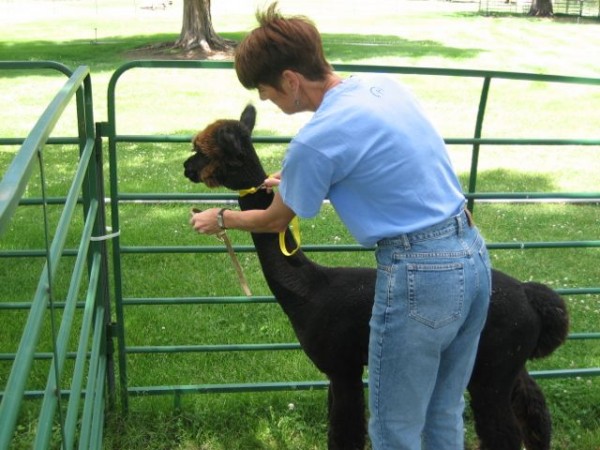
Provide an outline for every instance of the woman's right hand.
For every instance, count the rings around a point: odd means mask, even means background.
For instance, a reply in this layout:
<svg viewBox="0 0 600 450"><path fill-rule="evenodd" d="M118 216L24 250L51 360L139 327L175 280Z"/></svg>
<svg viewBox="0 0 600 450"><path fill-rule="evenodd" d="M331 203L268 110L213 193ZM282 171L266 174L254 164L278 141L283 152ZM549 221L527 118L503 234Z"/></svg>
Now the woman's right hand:
<svg viewBox="0 0 600 450"><path fill-rule="evenodd" d="M263 184L268 193L272 191L274 187L276 187L280 184L281 178L281 172L279 171L277 172L272 174L266 179L265 180Z"/></svg>

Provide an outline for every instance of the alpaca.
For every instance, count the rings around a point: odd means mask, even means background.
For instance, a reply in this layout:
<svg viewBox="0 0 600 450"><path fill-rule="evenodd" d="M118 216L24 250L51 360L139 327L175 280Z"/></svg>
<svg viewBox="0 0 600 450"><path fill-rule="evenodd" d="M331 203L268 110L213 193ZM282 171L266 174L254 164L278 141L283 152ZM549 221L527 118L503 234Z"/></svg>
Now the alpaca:
<svg viewBox="0 0 600 450"><path fill-rule="evenodd" d="M277 233L252 233L252 237L264 275L270 289L288 318L305 354L330 381L328 391L328 449L333 450L359 450L365 447L366 431L363 370L367 362L370 314L373 303L376 270L371 268L324 267L311 261L301 250L291 256L284 256L280 250ZM530 450L546 450L550 448L551 420L542 391L525 369L527 359L546 357L565 341L568 330L568 314L563 299L547 286L537 283L524 283L493 269L492 278L493 292L486 324L482 333L474 370L468 387L477 433L482 449L501 450L520 450L522 442ZM204 182L208 187L224 186L238 191L261 185L267 176L251 143L251 133L254 127L256 111L250 104L243 112L240 120L218 120L193 138L194 154L184 162L184 175L194 183ZM243 210L268 208L274 194L259 188L254 194L239 196L239 206ZM290 232L286 236L287 249L296 247Z"/></svg>

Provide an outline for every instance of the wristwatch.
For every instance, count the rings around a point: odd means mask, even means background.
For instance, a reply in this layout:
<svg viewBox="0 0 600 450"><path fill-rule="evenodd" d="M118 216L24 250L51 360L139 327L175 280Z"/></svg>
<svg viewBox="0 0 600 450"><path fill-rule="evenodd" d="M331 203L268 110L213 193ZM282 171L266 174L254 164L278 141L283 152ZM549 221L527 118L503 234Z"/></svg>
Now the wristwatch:
<svg viewBox="0 0 600 450"><path fill-rule="evenodd" d="M219 227L223 230L227 229L226 228L224 222L224 216L223 218L224 211L230 209L228 208L221 208L217 214L217 223Z"/></svg>

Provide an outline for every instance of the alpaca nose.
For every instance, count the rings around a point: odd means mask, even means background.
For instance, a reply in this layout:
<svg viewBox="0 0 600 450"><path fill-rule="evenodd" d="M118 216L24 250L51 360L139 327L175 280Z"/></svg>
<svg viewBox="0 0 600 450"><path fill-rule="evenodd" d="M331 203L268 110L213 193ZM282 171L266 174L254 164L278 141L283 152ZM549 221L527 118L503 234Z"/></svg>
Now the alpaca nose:
<svg viewBox="0 0 600 450"><path fill-rule="evenodd" d="M197 172L191 168L188 168L184 162L184 176L190 180L191 181L197 183L200 181L199 176Z"/></svg>

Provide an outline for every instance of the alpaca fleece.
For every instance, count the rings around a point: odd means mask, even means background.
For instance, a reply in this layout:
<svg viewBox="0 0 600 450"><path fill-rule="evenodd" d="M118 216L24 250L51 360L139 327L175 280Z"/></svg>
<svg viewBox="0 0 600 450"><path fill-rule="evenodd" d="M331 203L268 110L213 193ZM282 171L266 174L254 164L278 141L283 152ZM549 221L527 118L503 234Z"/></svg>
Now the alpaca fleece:
<svg viewBox="0 0 600 450"><path fill-rule="evenodd" d="M301 251L287 258L279 251L278 234L251 233L263 272L270 289L287 316L306 355L329 378L328 399L328 449L333 450L364 450L366 439L366 428L363 371L367 361L370 316L373 303L376 271L370 268L325 267L314 263ZM492 270L492 295L486 324L481 336L475 365L468 388L477 433L481 450L520 450L523 444L529 450L549 450L552 430L551 419L542 391L526 369L526 360L548 356L566 340L569 326L568 312L564 300L550 288L540 283L530 282L525 283L497 270ZM184 162L184 175L194 183L204 182L209 187L224 186L235 191L261 185L267 176L252 145L251 134L255 124L256 110L250 104L244 110L239 121L223 120L211 124L194 138L194 154ZM256 194L240 197L239 204L242 210L269 208L274 194L260 189ZM296 245L290 232L285 237L289 249Z"/></svg>

